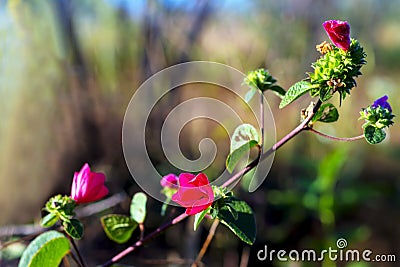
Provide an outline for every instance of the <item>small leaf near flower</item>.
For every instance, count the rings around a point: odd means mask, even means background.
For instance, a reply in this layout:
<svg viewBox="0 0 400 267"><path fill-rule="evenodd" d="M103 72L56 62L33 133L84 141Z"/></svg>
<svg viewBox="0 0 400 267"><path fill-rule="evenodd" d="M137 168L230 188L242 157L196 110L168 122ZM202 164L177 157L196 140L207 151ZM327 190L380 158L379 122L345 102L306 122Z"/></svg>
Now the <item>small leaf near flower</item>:
<svg viewBox="0 0 400 267"><path fill-rule="evenodd" d="M324 122L328 123L337 121L339 117L338 111L334 105L330 103L325 103L321 105L321 106L313 117L312 120L313 122L318 121Z"/></svg>
<svg viewBox="0 0 400 267"><path fill-rule="evenodd" d="M309 82L307 81L300 81L295 84L289 88L282 100L278 108L282 108L293 102L295 100L310 90L316 87Z"/></svg>
<svg viewBox="0 0 400 267"><path fill-rule="evenodd" d="M256 238L256 227L255 218L252 210L248 204L244 201L238 199L234 197L229 198L224 201L229 202L229 209L227 205L220 207L218 211L217 218L225 225L236 235L243 241L249 244L253 244Z"/></svg>
<svg viewBox="0 0 400 267"><path fill-rule="evenodd" d="M133 219L138 223L143 223L145 219L146 215L146 207L147 197L144 193L140 192L137 192L133 197L131 202L130 211L132 219Z"/></svg>
<svg viewBox="0 0 400 267"><path fill-rule="evenodd" d="M59 219L59 217L54 213L49 213L41 219L40 223L42 226L43 227L47 228L53 226Z"/></svg>
<svg viewBox="0 0 400 267"><path fill-rule="evenodd" d="M381 142L386 138L386 134L383 129L376 128L372 126L367 126L364 130L364 136L368 143L373 144L377 144Z"/></svg>
<svg viewBox="0 0 400 267"><path fill-rule="evenodd" d="M234 132L231 139L230 152L227 158L226 163L227 170L232 173L234 169L239 162L243 155L249 152L255 146L259 145L260 139L259 135L256 129L252 125L248 124L242 124L237 127Z"/></svg>
<svg viewBox="0 0 400 267"><path fill-rule="evenodd" d="M211 210L211 207L208 207L208 208L196 214L195 213L194 227L194 231L196 231L201 222L205 217L207 213Z"/></svg>
<svg viewBox="0 0 400 267"><path fill-rule="evenodd" d="M79 220L75 219L71 219L71 220L63 222L64 230L68 235L75 239L81 239L83 235L83 226L81 222Z"/></svg>
<svg viewBox="0 0 400 267"><path fill-rule="evenodd" d="M119 244L127 242L131 238L133 231L138 227L138 223L128 216L116 214L110 214L105 216L101 217L101 223L105 232L109 239Z"/></svg>

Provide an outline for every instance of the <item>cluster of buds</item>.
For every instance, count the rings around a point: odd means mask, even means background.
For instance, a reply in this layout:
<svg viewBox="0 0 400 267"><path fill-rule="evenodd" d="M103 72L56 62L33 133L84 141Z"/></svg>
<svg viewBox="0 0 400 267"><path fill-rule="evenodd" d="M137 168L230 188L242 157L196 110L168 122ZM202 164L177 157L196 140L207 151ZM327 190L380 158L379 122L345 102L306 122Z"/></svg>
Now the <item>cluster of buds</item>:
<svg viewBox="0 0 400 267"><path fill-rule="evenodd" d="M383 129L393 124L393 118L396 116L392 114L392 109L390 105L387 100L389 99L386 95L376 100L372 105L371 105L360 112L360 119L365 119L365 124L363 125L364 131L364 136L367 141L372 144L376 144L382 142L386 138L386 134Z"/></svg>
<svg viewBox="0 0 400 267"><path fill-rule="evenodd" d="M346 21L331 20L324 22L323 26L334 45L324 42L317 46L317 50L323 55L312 65L314 72L308 74L310 82L314 85L319 85L310 91L312 97L319 96L322 101L329 100L336 91L341 95L341 100L345 98L346 94L350 94L350 90L356 85L354 78L361 74L360 69L366 62L365 57L367 56L357 40L350 38L350 26Z"/></svg>
<svg viewBox="0 0 400 267"><path fill-rule="evenodd" d="M362 126L365 128L371 126L375 128L380 129L387 127L393 124L393 118L395 117L392 113L392 109L390 105L387 101L388 97L386 95L376 100L373 104L366 108L361 110L360 115L361 115L360 119L365 119L366 123Z"/></svg>

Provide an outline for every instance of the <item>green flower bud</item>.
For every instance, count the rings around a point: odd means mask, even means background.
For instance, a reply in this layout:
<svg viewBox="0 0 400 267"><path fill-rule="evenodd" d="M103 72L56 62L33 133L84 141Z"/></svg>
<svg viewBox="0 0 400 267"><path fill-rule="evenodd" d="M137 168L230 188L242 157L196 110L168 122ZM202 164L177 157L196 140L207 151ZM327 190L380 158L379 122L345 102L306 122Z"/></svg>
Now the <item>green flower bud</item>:
<svg viewBox="0 0 400 267"><path fill-rule="evenodd" d="M361 74L360 68L366 63L365 57L367 56L357 40L353 39L351 41L350 48L346 51L335 46L333 47L326 48L326 44L321 44L322 48L318 46L319 50L325 52L316 62L311 65L315 72L308 73L310 83L319 87L310 91L311 97L319 96L322 101L329 100L336 91L341 95L341 100L344 99L347 94L350 94L350 91L356 84L355 78Z"/></svg>

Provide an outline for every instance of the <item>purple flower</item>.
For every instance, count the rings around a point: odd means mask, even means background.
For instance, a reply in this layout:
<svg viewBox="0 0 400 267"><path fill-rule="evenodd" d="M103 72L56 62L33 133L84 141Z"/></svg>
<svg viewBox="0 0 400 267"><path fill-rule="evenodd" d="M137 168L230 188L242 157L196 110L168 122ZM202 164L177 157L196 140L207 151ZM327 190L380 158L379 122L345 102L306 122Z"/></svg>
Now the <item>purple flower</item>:
<svg viewBox="0 0 400 267"><path fill-rule="evenodd" d="M371 107L376 109L377 108L380 106L381 107L384 109L388 109L391 113L392 111L392 109L390 105L387 101L388 100L388 96L386 95L382 97L374 101L374 102L371 106Z"/></svg>
<svg viewBox="0 0 400 267"><path fill-rule="evenodd" d="M349 23L345 21L335 20L324 21L323 26L332 42L339 48L345 50L343 51L347 51L350 47L351 40L350 39L350 27Z"/></svg>
<svg viewBox="0 0 400 267"><path fill-rule="evenodd" d="M172 174L168 174L161 179L160 183L162 187L177 188L178 188L178 177L176 175Z"/></svg>

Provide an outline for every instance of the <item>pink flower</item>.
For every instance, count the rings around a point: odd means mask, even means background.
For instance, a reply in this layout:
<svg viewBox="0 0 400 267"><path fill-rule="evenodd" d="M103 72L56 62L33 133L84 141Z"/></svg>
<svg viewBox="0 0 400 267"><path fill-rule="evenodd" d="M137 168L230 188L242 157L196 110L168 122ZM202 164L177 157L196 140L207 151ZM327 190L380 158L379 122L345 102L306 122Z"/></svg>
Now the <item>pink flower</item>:
<svg viewBox="0 0 400 267"><path fill-rule="evenodd" d="M160 183L162 187L174 188L178 188L178 177L176 175L172 174L168 174L161 179Z"/></svg>
<svg viewBox="0 0 400 267"><path fill-rule="evenodd" d="M186 214L193 215L198 213L206 209L211 206L214 200L214 194L207 177L205 174L201 173L196 176L192 174L188 173L183 173L179 175L179 188L177 192L172 196L172 200L176 202L182 206L186 208Z"/></svg>
<svg viewBox="0 0 400 267"><path fill-rule="evenodd" d="M324 21L323 26L332 42L339 48L344 49L342 50L346 51L349 49L350 45L350 25L345 21L334 20Z"/></svg>
<svg viewBox="0 0 400 267"><path fill-rule="evenodd" d="M71 191L71 198L74 199L77 204L84 203L93 202L99 200L108 194L108 188L104 185L105 179L105 175L102 173L91 172L88 164L86 163L79 172L75 172L74 175Z"/></svg>

